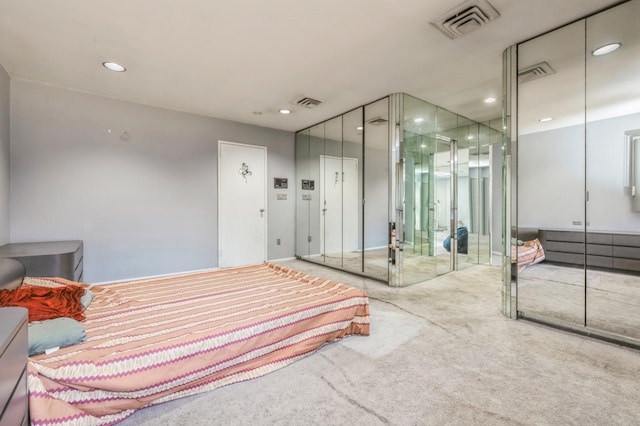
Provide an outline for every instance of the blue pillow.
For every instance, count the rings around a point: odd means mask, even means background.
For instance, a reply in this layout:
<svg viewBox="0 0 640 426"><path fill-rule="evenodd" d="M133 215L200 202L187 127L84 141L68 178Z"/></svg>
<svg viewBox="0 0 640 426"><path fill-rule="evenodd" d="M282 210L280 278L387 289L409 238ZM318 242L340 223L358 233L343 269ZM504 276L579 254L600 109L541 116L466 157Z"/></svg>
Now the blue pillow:
<svg viewBox="0 0 640 426"><path fill-rule="evenodd" d="M40 354L50 349L67 347L82 342L86 340L86 333L83 324L72 318L66 317L61 317L44 321L35 321L28 324L28 336L29 356Z"/></svg>
<svg viewBox="0 0 640 426"><path fill-rule="evenodd" d="M92 292L88 289L86 289L84 294L81 298L81 304L83 305L84 309L87 309L94 297L94 293Z"/></svg>

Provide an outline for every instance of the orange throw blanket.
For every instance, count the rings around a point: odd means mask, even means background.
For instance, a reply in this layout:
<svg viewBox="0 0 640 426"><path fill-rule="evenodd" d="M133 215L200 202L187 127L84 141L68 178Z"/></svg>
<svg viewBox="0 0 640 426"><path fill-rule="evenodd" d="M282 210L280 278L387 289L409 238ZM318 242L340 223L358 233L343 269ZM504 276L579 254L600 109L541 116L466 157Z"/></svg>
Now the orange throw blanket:
<svg viewBox="0 0 640 426"><path fill-rule="evenodd" d="M23 285L13 290L0 290L0 306L4 307L11 306L23 307L28 308L29 314L29 322L36 321L41 321L61 317L69 317L80 321L84 320L84 309L81 303L81 298L86 290L82 287L70 285L58 287L48 287L26 286Z"/></svg>

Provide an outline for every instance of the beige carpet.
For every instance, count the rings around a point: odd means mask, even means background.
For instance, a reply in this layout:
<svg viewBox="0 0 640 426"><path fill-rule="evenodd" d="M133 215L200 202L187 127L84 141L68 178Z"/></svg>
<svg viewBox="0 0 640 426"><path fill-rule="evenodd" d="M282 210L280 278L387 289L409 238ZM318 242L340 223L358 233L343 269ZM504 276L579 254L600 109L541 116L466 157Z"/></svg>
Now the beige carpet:
<svg viewBox="0 0 640 426"><path fill-rule="evenodd" d="M586 303L586 323L589 327L630 337L640 340L640 276L606 271L592 270L587 271L577 268L554 265L544 262L525 268L518 276L518 310L558 319L576 324L584 325Z"/></svg>

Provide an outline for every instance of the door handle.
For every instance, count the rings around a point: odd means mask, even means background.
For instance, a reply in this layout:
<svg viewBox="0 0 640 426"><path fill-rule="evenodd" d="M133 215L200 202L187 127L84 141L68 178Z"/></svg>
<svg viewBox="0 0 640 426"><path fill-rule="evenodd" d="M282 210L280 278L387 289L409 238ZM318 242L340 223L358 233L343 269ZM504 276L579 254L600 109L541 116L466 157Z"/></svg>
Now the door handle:
<svg viewBox="0 0 640 426"><path fill-rule="evenodd" d="M260 216L263 217L264 217L264 215L265 209L263 208L261 209L260 210Z"/></svg>

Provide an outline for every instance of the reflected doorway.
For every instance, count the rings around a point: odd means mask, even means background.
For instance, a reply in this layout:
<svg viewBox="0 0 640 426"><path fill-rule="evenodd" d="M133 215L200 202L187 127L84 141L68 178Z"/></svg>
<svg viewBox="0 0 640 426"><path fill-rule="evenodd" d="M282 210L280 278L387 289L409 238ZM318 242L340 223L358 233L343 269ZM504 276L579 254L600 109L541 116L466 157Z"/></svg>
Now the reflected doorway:
<svg viewBox="0 0 640 426"><path fill-rule="evenodd" d="M358 158L338 157L320 155L321 204L320 239L321 255L339 261L344 253L356 252L358 248Z"/></svg>

